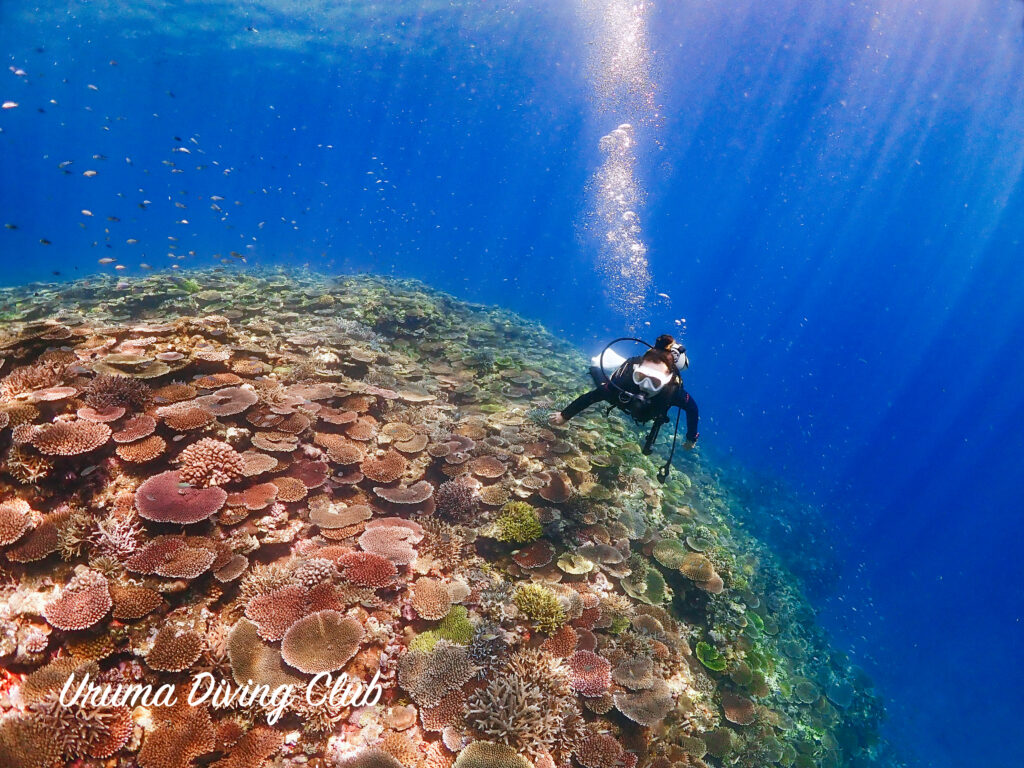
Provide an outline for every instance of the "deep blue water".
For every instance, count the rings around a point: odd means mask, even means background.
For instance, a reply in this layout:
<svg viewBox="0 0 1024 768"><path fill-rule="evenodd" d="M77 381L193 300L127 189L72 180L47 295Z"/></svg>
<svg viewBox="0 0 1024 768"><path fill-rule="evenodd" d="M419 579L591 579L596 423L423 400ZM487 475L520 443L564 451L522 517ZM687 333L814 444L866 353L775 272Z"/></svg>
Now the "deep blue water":
<svg viewBox="0 0 1024 768"><path fill-rule="evenodd" d="M817 507L830 537L816 542L838 566L835 580L809 586L833 635L873 675L889 702L888 734L905 754L928 766L1019 766L1024 744L1016 719L1022 703L1021 474L1024 403L1024 276L1018 255L1024 230L1024 31L1024 5L1010 0L867 0L860 2L661 0L647 11L650 95L611 103L595 92L595 54L604 39L574 2L309 4L302 12L285 3L69 2L56 12L7 0L0 3L0 100L19 104L0 112L0 218L18 228L0 230L2 282L79 277L103 269L97 259L116 258L130 276L144 262L156 267L210 265L236 251L251 264L303 264L336 271L368 270L417 277L462 297L508 305L590 349L631 329L651 335L683 318L692 363L686 385L702 405L701 452L730 466L731 481L763 501L763 483L777 481ZM642 313L626 316L587 218L595 203L587 184L602 161L599 139L624 121L636 125L636 178L647 196L639 211L652 281ZM767 519L786 512L770 501L757 511Z"/></svg>

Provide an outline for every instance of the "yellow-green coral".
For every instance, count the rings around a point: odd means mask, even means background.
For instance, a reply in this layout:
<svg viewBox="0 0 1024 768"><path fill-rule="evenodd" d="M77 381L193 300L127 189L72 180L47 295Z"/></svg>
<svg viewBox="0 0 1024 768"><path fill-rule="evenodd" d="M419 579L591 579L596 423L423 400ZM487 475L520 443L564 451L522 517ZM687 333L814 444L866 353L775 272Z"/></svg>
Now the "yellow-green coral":
<svg viewBox="0 0 1024 768"><path fill-rule="evenodd" d="M530 505L524 502L511 502L505 506L495 522L496 528L496 538L502 541L520 543L526 543L539 538L542 532L542 527L536 510Z"/></svg>
<svg viewBox="0 0 1024 768"><path fill-rule="evenodd" d="M430 652L441 638L436 630L428 630L415 636L409 644L409 649L419 651Z"/></svg>
<svg viewBox="0 0 1024 768"><path fill-rule="evenodd" d="M547 634L553 634L566 622L566 615L555 594L544 586L530 583L518 586L513 595L513 602L524 615L534 622L537 628Z"/></svg>
<svg viewBox="0 0 1024 768"><path fill-rule="evenodd" d="M473 638L473 626L469 620L467 607L460 605L455 605L439 623L436 629L436 634L441 638L462 645L467 645Z"/></svg>

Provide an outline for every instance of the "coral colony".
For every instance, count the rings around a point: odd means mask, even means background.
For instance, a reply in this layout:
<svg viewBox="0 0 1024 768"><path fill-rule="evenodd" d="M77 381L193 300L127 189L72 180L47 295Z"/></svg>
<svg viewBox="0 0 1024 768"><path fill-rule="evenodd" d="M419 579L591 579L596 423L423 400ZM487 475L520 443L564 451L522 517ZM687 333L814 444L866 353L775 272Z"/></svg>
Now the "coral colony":
<svg viewBox="0 0 1024 768"><path fill-rule="evenodd" d="M556 433L544 423L548 410L585 386L583 355L509 312L457 302L417 283L369 277L333 278L304 272L211 272L0 289L0 768L347 766L359 768L666 768L690 766L833 766L857 764L875 749L881 708L864 675L828 646L790 575L736 523L731 496L691 456L663 487L625 420L595 413Z"/></svg>

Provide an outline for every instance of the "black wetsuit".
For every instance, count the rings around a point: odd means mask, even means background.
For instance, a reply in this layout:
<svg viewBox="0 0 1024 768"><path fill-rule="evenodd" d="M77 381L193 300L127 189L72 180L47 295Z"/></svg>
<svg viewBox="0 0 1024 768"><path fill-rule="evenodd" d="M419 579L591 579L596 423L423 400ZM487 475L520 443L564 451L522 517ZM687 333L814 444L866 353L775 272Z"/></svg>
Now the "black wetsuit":
<svg viewBox="0 0 1024 768"><path fill-rule="evenodd" d="M694 443L698 437L698 407L696 401L685 391L681 379L670 400L663 408L660 414L654 418L654 423L645 442L644 452L649 453L662 425L668 421L667 414L668 409L675 406L686 412L686 439ZM579 396L560 412L567 421L590 406L601 401L618 406L620 392L606 382L600 382L596 388ZM637 389L632 382L632 370L641 361L640 356L628 360L610 377L623 388L628 391ZM594 373L595 380L599 380L600 374Z"/></svg>

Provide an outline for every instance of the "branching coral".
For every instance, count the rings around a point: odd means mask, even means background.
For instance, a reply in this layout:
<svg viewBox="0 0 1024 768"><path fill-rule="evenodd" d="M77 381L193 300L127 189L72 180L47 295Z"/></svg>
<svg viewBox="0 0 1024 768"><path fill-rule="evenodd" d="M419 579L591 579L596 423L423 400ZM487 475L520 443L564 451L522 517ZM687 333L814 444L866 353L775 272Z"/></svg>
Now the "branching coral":
<svg viewBox="0 0 1024 768"><path fill-rule="evenodd" d="M505 506L495 522L496 528L496 538L502 541L524 543L537 539L542 534L542 527L536 510L531 506L523 502L511 502Z"/></svg>
<svg viewBox="0 0 1024 768"><path fill-rule="evenodd" d="M84 400L90 406L98 410L118 406L135 410L144 410L152 398L152 390L145 382L137 378L117 375L98 374L89 381L84 390Z"/></svg>
<svg viewBox="0 0 1024 768"><path fill-rule="evenodd" d="M538 629L550 635L555 633L566 621L565 612L554 593L549 589L540 584L528 583L518 586L513 594L513 601L520 612L533 622Z"/></svg>
<svg viewBox="0 0 1024 768"><path fill-rule="evenodd" d="M243 477L244 459L230 444L210 438L204 438L184 449L179 456L181 467L179 474L181 481L203 488L227 484Z"/></svg>

